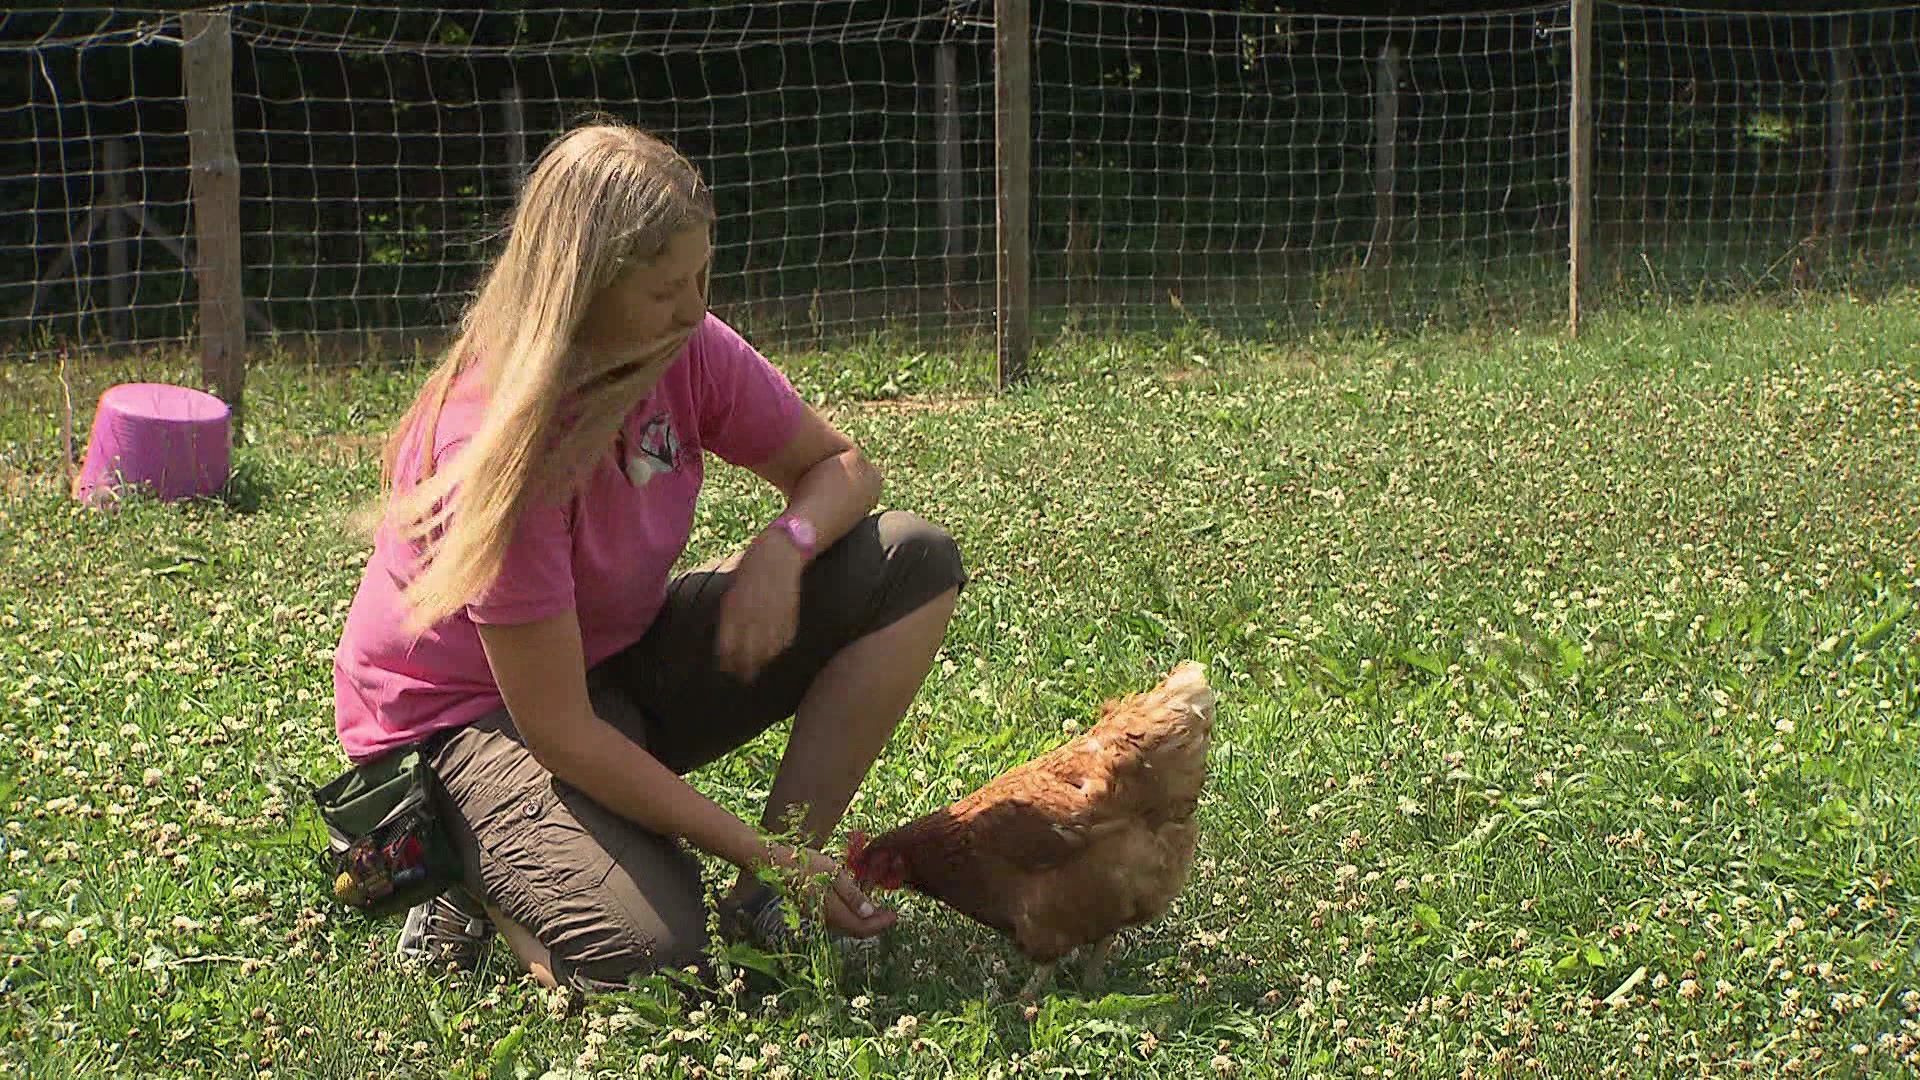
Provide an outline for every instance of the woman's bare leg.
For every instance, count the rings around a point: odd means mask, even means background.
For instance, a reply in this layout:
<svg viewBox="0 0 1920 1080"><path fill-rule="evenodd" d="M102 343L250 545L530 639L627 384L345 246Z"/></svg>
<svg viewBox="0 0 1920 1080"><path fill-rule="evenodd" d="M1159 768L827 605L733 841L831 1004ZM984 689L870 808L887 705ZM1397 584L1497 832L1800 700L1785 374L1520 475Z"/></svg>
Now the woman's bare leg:
<svg viewBox="0 0 1920 1080"><path fill-rule="evenodd" d="M775 777L761 825L770 831L787 832L796 807L803 812L799 831L803 843L816 848L823 846L843 816L853 796L919 690L944 639L957 602L958 589L949 589L909 614L844 648L816 677L798 706L785 753ZM743 872L733 888L734 899L742 898L755 887L754 877Z"/></svg>
<svg viewBox="0 0 1920 1080"><path fill-rule="evenodd" d="M485 904L486 915L505 939L523 968L530 972L541 986L551 989L557 986L557 981L551 973L551 952L527 929L506 917L493 905Z"/></svg>

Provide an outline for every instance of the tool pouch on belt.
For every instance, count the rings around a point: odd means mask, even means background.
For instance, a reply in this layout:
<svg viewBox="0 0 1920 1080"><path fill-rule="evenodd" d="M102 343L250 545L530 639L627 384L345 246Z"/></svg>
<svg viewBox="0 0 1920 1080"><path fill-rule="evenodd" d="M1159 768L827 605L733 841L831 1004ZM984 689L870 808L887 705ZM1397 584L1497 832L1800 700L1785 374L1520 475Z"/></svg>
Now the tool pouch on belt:
<svg viewBox="0 0 1920 1080"><path fill-rule="evenodd" d="M440 820L430 786L435 781L423 754L412 748L393 752L353 768L312 793L330 837L321 859L331 880L332 895L340 901L374 917L399 912L440 893L459 879L460 865Z"/></svg>

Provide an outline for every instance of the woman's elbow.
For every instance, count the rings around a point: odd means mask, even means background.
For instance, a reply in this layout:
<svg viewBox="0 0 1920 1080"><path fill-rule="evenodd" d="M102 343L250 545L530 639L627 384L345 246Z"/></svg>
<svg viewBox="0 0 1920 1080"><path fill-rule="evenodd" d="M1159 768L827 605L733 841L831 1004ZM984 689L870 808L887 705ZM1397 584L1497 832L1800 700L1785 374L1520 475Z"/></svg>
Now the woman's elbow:
<svg viewBox="0 0 1920 1080"><path fill-rule="evenodd" d="M568 768L565 755L560 748L564 745L544 735L537 736L525 731L521 731L522 740L529 754L538 765L557 778L565 780Z"/></svg>
<svg viewBox="0 0 1920 1080"><path fill-rule="evenodd" d="M535 762L557 779L578 786L578 773L580 761L580 740L548 723L516 725L524 745Z"/></svg>
<svg viewBox="0 0 1920 1080"><path fill-rule="evenodd" d="M869 506L877 504L883 491L884 477L879 467L858 448L854 447L849 452L852 472L859 490Z"/></svg>

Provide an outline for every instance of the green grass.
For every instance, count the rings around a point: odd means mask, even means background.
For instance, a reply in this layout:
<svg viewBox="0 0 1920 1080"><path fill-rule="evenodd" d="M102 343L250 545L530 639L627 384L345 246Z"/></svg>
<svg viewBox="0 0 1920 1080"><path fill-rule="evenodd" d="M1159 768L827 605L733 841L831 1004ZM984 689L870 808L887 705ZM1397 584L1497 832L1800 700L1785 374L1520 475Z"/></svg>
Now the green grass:
<svg viewBox="0 0 1920 1080"><path fill-rule="evenodd" d="M885 466L889 504L916 508L955 531L975 576L931 681L851 815L879 826L932 807L1061 738L1104 697L1145 686L1181 656L1208 661L1222 701L1199 867L1166 922L1123 940L1102 1000L1063 990L1030 1016L1005 1000L1026 967L989 933L918 901L873 965L841 973L816 962L692 1009L659 984L567 1011L496 961L479 976L423 977L391 969L392 923L368 924L323 899L304 785L334 774L329 658L365 552L342 524L377 476L369 439L407 398L410 372L265 366L249 381L250 424L231 501L100 514L71 507L57 485L60 388L49 368L0 368L0 539L0 1067L12 1075L526 1076L565 1075L1367 1076L1776 1074L1899 1075L1920 1060L1920 641L1915 599L1920 511L1920 299L1701 308L1603 316L1576 345L1549 334L1317 339L1279 351L1189 332L1133 341L1069 340L1041 356L1036 386L988 397L984 357L902 363L880 346L797 361L794 373ZM724 476L710 487L689 559L735 546L773 508L768 496ZM781 739L776 731L696 780L743 812L764 789ZM75 373L80 419L113 378L186 374L147 357ZM863 405L871 392L925 397Z"/></svg>

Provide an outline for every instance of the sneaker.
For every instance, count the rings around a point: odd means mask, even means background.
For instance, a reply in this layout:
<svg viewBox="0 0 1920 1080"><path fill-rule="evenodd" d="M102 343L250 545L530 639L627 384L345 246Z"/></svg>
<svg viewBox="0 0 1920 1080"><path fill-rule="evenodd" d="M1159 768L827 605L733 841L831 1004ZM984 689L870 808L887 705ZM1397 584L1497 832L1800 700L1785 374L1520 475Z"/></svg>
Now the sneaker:
<svg viewBox="0 0 1920 1080"><path fill-rule="evenodd" d="M766 952L780 954L798 953L804 950L808 929L804 922L798 929L789 924L786 904L781 895L771 887L763 885L742 902L720 899L717 903L720 933L727 941L748 943ZM828 939L833 948L843 956L865 951L877 943L872 940L862 940L831 933Z"/></svg>
<svg viewBox="0 0 1920 1080"><path fill-rule="evenodd" d="M718 899L719 930L722 937L729 942L744 942L768 952L795 952L801 944L801 934L787 923L786 906L779 894L771 888L762 886L740 902L725 898Z"/></svg>
<svg viewBox="0 0 1920 1080"><path fill-rule="evenodd" d="M456 970L470 971L478 968L495 935L495 930L481 905L460 888L453 888L410 909L399 937L396 952L399 960L448 965Z"/></svg>

